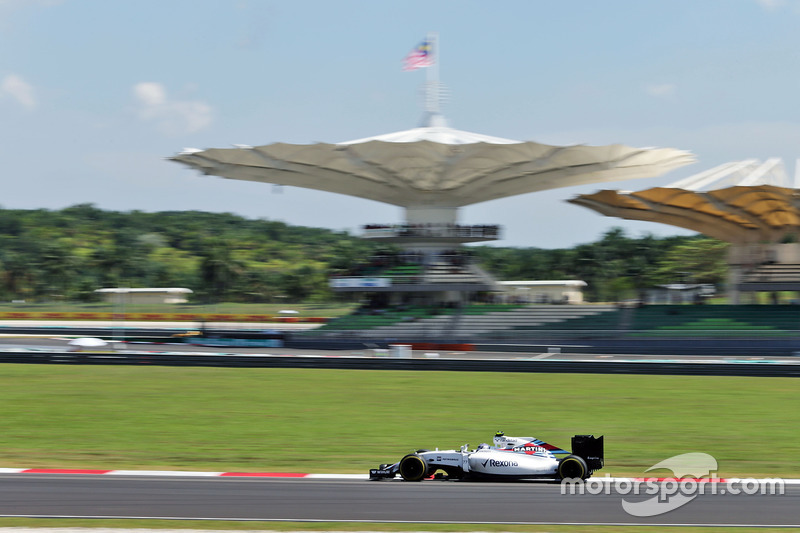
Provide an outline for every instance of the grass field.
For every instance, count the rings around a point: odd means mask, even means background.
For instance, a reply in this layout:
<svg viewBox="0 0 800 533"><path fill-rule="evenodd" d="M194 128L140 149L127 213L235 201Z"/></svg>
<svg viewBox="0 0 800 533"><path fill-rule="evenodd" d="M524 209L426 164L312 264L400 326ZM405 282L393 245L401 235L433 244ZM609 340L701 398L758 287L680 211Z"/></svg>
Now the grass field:
<svg viewBox="0 0 800 533"><path fill-rule="evenodd" d="M718 459L720 476L768 476L800 477L800 443L798 439L800 380L789 378L700 377L325 370L26 365L0 364L0 467L77 467L107 469L180 469L225 471L364 472L382 462L393 462L413 448L449 448L488 442L495 431L502 429L509 435L535 436L566 448L574 432L606 435L606 471L614 475L640 475L655 463L679 453L705 451Z"/></svg>
<svg viewBox="0 0 800 533"><path fill-rule="evenodd" d="M540 525L480 524L379 523L315 522L263 522L175 520L57 519L0 518L0 527L16 528L21 527L107 528L175 530L176 529L226 531L308 531L335 532L359 531L376 532L424 532L428 531L446 533L473 532L502 533L641 533L729 533L732 528L723 527L649 526L640 525L630 526L606 525ZM767 528L735 527L736 533L785 533L787 528ZM81 533L82 529L75 529L67 533ZM12 530L8 533L19 533L19 530ZM107 529L102 533L108 533Z"/></svg>

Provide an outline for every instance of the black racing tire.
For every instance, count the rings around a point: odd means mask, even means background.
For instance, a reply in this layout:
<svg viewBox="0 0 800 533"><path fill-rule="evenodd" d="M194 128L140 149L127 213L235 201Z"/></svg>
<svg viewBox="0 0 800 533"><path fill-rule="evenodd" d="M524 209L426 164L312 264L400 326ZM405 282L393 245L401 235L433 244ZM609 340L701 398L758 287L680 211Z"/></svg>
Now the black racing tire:
<svg viewBox="0 0 800 533"><path fill-rule="evenodd" d="M569 455L560 461L557 468L557 474L559 479L587 479L591 473L584 459L576 455Z"/></svg>
<svg viewBox="0 0 800 533"><path fill-rule="evenodd" d="M409 454L401 459L398 470L401 477L406 481L422 481L427 475L427 465L425 462L424 458L416 454Z"/></svg>

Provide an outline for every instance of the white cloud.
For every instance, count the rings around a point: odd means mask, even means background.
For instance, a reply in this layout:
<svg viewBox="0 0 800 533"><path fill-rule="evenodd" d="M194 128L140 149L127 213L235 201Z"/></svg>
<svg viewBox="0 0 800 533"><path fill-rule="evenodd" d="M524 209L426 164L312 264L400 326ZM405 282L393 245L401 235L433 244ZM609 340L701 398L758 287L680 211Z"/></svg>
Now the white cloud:
<svg viewBox="0 0 800 533"><path fill-rule="evenodd" d="M153 82L142 82L134 86L134 93L139 102L145 106L145 109L151 110L166 103L166 91L161 84Z"/></svg>
<svg viewBox="0 0 800 533"><path fill-rule="evenodd" d="M645 91L650 95L654 97L658 97L663 98L671 97L675 95L677 88L676 84L670 83L663 83L661 84L649 84L645 86Z"/></svg>
<svg viewBox="0 0 800 533"><path fill-rule="evenodd" d="M754 0L764 11L771 12L778 12L786 9L795 14L800 14L800 0Z"/></svg>
<svg viewBox="0 0 800 533"><path fill-rule="evenodd" d="M773 11L779 9L787 4L787 0L756 0L757 3L764 9L768 11Z"/></svg>
<svg viewBox="0 0 800 533"><path fill-rule="evenodd" d="M47 7L49 7L61 4L65 0L0 0L0 7L14 8L17 7L28 7L36 5Z"/></svg>
<svg viewBox="0 0 800 533"><path fill-rule="evenodd" d="M206 128L211 124L213 117L213 109L203 101L174 100L170 99L165 88L161 83L153 82L140 82L133 87L133 93L138 105L138 115L141 120L155 123L162 132L171 135L176 135L196 132Z"/></svg>
<svg viewBox="0 0 800 533"><path fill-rule="evenodd" d="M64 1L62 0L0 0L0 22L10 16L15 12L24 8L41 7L47 8L59 5Z"/></svg>
<svg viewBox="0 0 800 533"><path fill-rule="evenodd" d="M29 109L35 109L37 102L34 93L33 86L28 83L21 77L15 74L9 74L3 78L0 84L0 97L5 96L10 97L23 106Z"/></svg>

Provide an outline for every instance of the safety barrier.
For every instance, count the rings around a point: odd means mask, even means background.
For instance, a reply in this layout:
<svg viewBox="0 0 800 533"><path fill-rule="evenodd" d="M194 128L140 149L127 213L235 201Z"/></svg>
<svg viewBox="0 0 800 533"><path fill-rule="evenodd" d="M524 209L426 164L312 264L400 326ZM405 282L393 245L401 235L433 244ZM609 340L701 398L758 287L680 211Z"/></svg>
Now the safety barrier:
<svg viewBox="0 0 800 533"><path fill-rule="evenodd" d="M411 359L379 357L342 357L306 356L302 357L240 354L208 354L165 352L119 353L75 352L20 352L0 352L0 363L35 364L134 365L225 367L256 368L298 368L384 370L510 372L553 373L684 375L782 377L800 377L800 365L776 363L767 364L749 363L727 364L723 363L619 362L524 360Z"/></svg>
<svg viewBox="0 0 800 533"><path fill-rule="evenodd" d="M72 321L109 321L116 320L166 322L221 322L290 323L326 323L330 318L322 317L278 316L265 314L203 314L181 313L131 313L91 312L0 312L0 320L49 320Z"/></svg>

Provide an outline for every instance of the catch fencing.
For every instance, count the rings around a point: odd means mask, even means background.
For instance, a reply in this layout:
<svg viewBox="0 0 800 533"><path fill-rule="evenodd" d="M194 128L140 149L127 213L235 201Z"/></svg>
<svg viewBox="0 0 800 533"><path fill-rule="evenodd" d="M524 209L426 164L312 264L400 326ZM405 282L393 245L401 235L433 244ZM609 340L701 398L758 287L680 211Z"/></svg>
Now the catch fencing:
<svg viewBox="0 0 800 533"><path fill-rule="evenodd" d="M171 352L100 353L51 351L0 351L0 363L30 364L161 366L265 368L300 368L374 370L444 371L625 374L748 376L767 377L800 377L800 364L768 362L756 363L734 363L619 361L484 360L462 359L403 359L384 357L335 356L284 356L241 354L219 354Z"/></svg>

